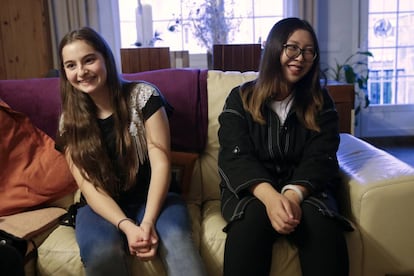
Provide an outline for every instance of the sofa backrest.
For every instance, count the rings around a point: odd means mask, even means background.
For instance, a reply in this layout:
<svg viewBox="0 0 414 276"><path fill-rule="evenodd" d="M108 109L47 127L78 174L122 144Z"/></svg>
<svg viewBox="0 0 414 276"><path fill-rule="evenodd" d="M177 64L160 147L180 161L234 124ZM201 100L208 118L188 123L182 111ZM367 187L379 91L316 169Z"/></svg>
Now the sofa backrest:
<svg viewBox="0 0 414 276"><path fill-rule="evenodd" d="M143 80L152 83L158 87L161 92L174 109L170 119L172 150L194 152L201 153L205 148L207 133L207 89L206 84L207 70L193 69L163 69L152 71L129 74L124 74L123 77L128 80ZM60 111L60 107L59 78L41 78L37 79L13 80L0 80L0 99L2 99L15 110L25 113L31 120L33 124L42 130L51 137L55 139L58 123L58 118Z"/></svg>
<svg viewBox="0 0 414 276"><path fill-rule="evenodd" d="M202 174L202 194L203 200L219 199L219 187L220 179L217 167L219 144L217 135L219 127L218 117L222 110L225 100L232 89L237 86L247 81L254 80L257 76L257 72L251 72L225 71L215 70L210 70L208 73L207 83L208 95L208 131L207 144L204 153L200 158L200 163Z"/></svg>
<svg viewBox="0 0 414 276"><path fill-rule="evenodd" d="M0 80L0 98L8 104L12 108L17 111L24 113L29 117L33 124L42 130L51 137L55 139L58 123L58 118L60 110L59 78L37 78L39 79L9 80Z"/></svg>

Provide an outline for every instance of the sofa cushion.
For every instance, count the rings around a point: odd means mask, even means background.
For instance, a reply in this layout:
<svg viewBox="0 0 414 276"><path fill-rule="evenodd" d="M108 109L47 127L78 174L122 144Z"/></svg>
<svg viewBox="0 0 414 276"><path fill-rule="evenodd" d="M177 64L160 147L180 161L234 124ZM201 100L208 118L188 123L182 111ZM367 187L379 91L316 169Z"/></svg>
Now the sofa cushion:
<svg viewBox="0 0 414 276"><path fill-rule="evenodd" d="M209 200L203 205L201 226L200 249L201 254L206 266L208 275L222 275L226 234L222 231L226 224L220 212L220 200ZM300 266L298 256L298 252L295 246L288 242L287 239L281 238L273 245L272 267L270 275L301 275Z"/></svg>
<svg viewBox="0 0 414 276"><path fill-rule="evenodd" d="M209 70L208 73L207 83L208 95L208 135L206 149L201 159L201 169L203 173L203 200L219 199L219 184L220 180L217 168L219 144L217 135L219 127L218 117L222 110L227 96L233 88L245 82L255 79L257 76L257 72L245 72L241 73L237 71L229 71Z"/></svg>
<svg viewBox="0 0 414 276"><path fill-rule="evenodd" d="M81 276L85 275L80 256L79 248L76 239L75 231L72 227L59 225L38 248L38 260L37 265L38 271L38 275L72 275ZM153 275L162 276L166 275L162 261L158 257L150 261L146 262L139 261L136 257L130 257L132 268L131 266L132 274L130 275ZM188 204L188 210L192 223L193 239L197 247L199 247L200 219L201 220L199 206L192 204Z"/></svg>
<svg viewBox="0 0 414 276"><path fill-rule="evenodd" d="M0 101L0 169L0 216L9 215L35 208L60 198L69 193L73 192L77 186L70 172L64 156L54 149L54 141L48 136L33 125L25 114L13 110Z"/></svg>

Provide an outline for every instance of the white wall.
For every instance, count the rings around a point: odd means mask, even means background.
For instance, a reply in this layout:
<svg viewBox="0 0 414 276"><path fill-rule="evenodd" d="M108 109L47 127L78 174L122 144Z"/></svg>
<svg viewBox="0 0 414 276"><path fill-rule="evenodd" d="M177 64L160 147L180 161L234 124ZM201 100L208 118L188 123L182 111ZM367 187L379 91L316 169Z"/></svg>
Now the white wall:
<svg viewBox="0 0 414 276"><path fill-rule="evenodd" d="M359 12L354 7L358 8L358 0L318 0L318 29L316 30L321 50L321 65L322 69L326 68L330 65L334 65L336 59L340 64L349 56L356 51L359 33L358 30L358 17Z"/></svg>
<svg viewBox="0 0 414 276"><path fill-rule="evenodd" d="M207 54L190 54L189 59L190 67L193 68L207 69L208 67L207 58Z"/></svg>

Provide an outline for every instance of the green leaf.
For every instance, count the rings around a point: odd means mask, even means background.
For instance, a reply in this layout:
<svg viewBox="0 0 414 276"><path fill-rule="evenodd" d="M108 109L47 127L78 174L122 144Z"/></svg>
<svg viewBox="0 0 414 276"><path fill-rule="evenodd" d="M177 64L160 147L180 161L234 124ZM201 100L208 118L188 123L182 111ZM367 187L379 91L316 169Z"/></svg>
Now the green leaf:
<svg viewBox="0 0 414 276"><path fill-rule="evenodd" d="M358 51L357 54L362 55L373 57L373 54L369 51Z"/></svg>
<svg viewBox="0 0 414 276"><path fill-rule="evenodd" d="M352 66L346 64L346 65L343 66L345 79L347 83L355 83L356 79L356 75Z"/></svg>

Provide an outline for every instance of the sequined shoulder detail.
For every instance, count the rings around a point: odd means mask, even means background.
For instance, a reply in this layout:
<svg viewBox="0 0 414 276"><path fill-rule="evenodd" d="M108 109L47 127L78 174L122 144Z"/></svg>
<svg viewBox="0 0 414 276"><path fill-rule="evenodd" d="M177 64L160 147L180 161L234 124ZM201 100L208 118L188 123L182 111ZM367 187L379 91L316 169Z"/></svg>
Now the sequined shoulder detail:
<svg viewBox="0 0 414 276"><path fill-rule="evenodd" d="M153 86L147 83L139 83L135 86L133 94L136 94L138 98L137 97L138 108L141 110L146 104L151 97L152 96L159 96L159 93L157 89Z"/></svg>
<svg viewBox="0 0 414 276"><path fill-rule="evenodd" d="M129 130L135 142L135 146L137 153L138 158L141 163L145 160L147 156L147 152L146 150L147 146L145 136L145 132L144 121L142 111L148 101L153 95L158 97L159 93L158 90L153 86L147 83L137 83L131 92L130 101L129 103L131 120Z"/></svg>

